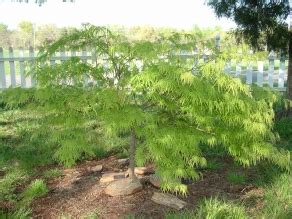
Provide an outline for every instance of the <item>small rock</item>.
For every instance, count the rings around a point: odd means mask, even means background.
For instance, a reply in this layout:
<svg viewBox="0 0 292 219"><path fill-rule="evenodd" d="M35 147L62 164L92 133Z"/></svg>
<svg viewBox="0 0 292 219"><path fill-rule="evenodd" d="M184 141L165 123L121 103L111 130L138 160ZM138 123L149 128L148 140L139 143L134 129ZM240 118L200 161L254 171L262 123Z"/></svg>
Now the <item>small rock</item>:
<svg viewBox="0 0 292 219"><path fill-rule="evenodd" d="M154 173L154 169L150 167L136 167L135 170L135 174L143 175L148 174Z"/></svg>
<svg viewBox="0 0 292 219"><path fill-rule="evenodd" d="M159 177L155 175L150 175L149 177L149 181L154 187L159 188L160 188L161 184L161 181Z"/></svg>
<svg viewBox="0 0 292 219"><path fill-rule="evenodd" d="M125 165L129 163L129 158L125 158L123 159L118 159L118 163L121 165Z"/></svg>
<svg viewBox="0 0 292 219"><path fill-rule="evenodd" d="M187 203L177 198L176 196L164 193L160 193L154 192L154 193L151 200L155 202L156 203L167 206L168 207L175 208L173 209L179 210L183 209L187 204Z"/></svg>
<svg viewBox="0 0 292 219"><path fill-rule="evenodd" d="M142 175L151 174L155 172L153 168L151 167L135 167L134 173L137 175ZM130 169L128 169L126 173L128 176L130 172Z"/></svg>
<svg viewBox="0 0 292 219"><path fill-rule="evenodd" d="M100 180L101 183L107 183L112 182L119 179L125 179L126 177L124 172L120 172L116 173L115 172L113 173L107 173L103 174Z"/></svg>
<svg viewBox="0 0 292 219"><path fill-rule="evenodd" d="M107 194L111 196L118 196L129 195L133 194L142 190L142 184L138 181L140 180L135 180L128 178L119 180L113 182L106 187L105 192Z"/></svg>
<svg viewBox="0 0 292 219"><path fill-rule="evenodd" d="M103 168L103 166L102 165L98 165L93 167L92 168L91 166L90 171L97 172L101 172Z"/></svg>

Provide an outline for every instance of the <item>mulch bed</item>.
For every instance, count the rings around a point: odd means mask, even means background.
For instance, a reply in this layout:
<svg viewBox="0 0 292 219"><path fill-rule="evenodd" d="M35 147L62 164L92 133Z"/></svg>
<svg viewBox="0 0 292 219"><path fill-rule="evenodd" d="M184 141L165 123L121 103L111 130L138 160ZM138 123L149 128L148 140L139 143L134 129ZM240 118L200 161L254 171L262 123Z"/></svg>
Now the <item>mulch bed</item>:
<svg viewBox="0 0 292 219"><path fill-rule="evenodd" d="M121 197L110 197L104 193L105 185L99 183L102 173L95 173L91 171L89 167L101 164L103 165L103 172L114 172L125 171L128 167L119 165L116 157L113 156L106 159L86 161L79 164L74 168L64 170L65 175L56 179L47 182L51 191L44 197L34 201L32 205L33 213L33 218L57 218L63 215L75 218L80 218L91 213L96 213L101 218L108 218L112 219L125 217L129 215L136 216L141 216L147 218L163 218L167 212L173 212L174 210L164 206L154 203L151 198L154 191L160 191L147 183L144 184L144 190L133 195ZM188 193L187 197L177 196L188 203L187 209L194 209L197 204L204 198L215 196L222 196L228 199L245 201L249 199L253 193L260 197L261 193L247 181L245 185L233 185L228 182L227 175L232 164L232 160L224 157L222 166L218 169L214 170L202 171L202 178L194 182L189 182L188 187ZM255 173L251 170L244 169L240 167L235 167L232 171L244 172L248 179L251 179ZM251 208L258 205L256 202Z"/></svg>

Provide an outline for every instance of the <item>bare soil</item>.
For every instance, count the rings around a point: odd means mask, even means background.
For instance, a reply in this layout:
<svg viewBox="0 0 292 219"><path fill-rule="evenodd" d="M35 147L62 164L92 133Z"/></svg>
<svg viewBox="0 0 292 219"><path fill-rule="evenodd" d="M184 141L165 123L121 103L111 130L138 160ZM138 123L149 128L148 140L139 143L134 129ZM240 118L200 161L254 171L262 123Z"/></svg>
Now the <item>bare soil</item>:
<svg viewBox="0 0 292 219"><path fill-rule="evenodd" d="M79 164L74 168L64 170L64 175L53 180L47 182L51 191L44 197L34 201L32 205L33 213L33 218L55 219L63 215L73 218L82 218L90 213L96 213L101 218L111 219L128 217L129 215L147 218L163 218L167 212L173 212L174 210L164 206L152 202L151 198L154 191L160 191L148 183L144 183L144 190L133 195L121 197L110 197L103 192L106 185L98 183L102 173L109 172L118 172L127 170L127 166L118 165L117 158L113 156L106 159L86 161ZM215 196L224 197L228 199L251 203L249 209L252 213L257 208L261 207L261 203L262 191L249 183L255 174L250 168L250 170L235 166L232 170L234 172L244 172L247 177L247 182L242 185L233 185L226 179L232 165L232 160L228 158L223 158L223 165L219 168L215 170L202 170L202 178L196 182L188 181L188 193L187 197L177 196L188 203L187 209L194 209L197 204L204 198ZM104 167L101 173L92 172L89 167L92 167L101 163Z"/></svg>

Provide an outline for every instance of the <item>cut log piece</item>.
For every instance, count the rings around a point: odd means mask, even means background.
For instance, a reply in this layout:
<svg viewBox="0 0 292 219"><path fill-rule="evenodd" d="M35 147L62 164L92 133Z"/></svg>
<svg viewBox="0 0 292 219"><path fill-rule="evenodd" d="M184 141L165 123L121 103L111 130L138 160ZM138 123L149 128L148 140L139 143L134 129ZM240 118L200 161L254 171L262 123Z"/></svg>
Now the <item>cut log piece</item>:
<svg viewBox="0 0 292 219"><path fill-rule="evenodd" d="M187 203L179 199L175 196L168 194L164 193L160 193L154 192L154 193L151 200L155 202L156 203L172 208L177 209L175 210L180 210L184 208L187 204Z"/></svg>

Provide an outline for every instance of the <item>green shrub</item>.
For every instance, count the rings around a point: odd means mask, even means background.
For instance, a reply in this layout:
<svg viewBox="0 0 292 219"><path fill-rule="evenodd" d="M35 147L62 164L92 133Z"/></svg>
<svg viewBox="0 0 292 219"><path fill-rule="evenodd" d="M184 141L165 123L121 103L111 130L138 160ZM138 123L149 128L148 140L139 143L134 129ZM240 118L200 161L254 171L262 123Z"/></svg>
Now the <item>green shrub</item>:
<svg viewBox="0 0 292 219"><path fill-rule="evenodd" d="M44 195L49 191L46 185L43 180L36 179L38 180L33 181L28 187L22 194L22 199L20 202L20 206L27 206L35 199L40 197Z"/></svg>
<svg viewBox="0 0 292 219"><path fill-rule="evenodd" d="M221 219L244 219L249 218L248 214L246 212L245 208L239 205L237 205L231 202L223 201L222 201L217 198L211 198L209 199L205 199L198 207L196 211L191 211L185 212L178 214L169 214L165 217L168 219Z"/></svg>
<svg viewBox="0 0 292 219"><path fill-rule="evenodd" d="M281 140L277 145L278 147L292 151L292 118L286 117L281 119L280 120L275 122L274 128L276 132L280 135Z"/></svg>
<svg viewBox="0 0 292 219"><path fill-rule="evenodd" d="M228 218L233 219L244 219L249 218L244 207L225 201L221 201L217 198L210 198L212 199L204 200L203 204L201 204L196 212L196 218L220 219L224 219Z"/></svg>
<svg viewBox="0 0 292 219"><path fill-rule="evenodd" d="M264 161L260 163L253 169L255 169L257 174L253 180L253 183L258 186L260 186L271 185L274 181L276 179L282 174L286 171L277 166L266 161Z"/></svg>
<svg viewBox="0 0 292 219"><path fill-rule="evenodd" d="M278 121L275 124L275 129L279 134L282 138L288 139L292 139L292 118L286 117L288 118L282 118Z"/></svg>
<svg viewBox="0 0 292 219"><path fill-rule="evenodd" d="M245 175L239 173L235 173L235 172L233 173L229 173L227 177L228 181L233 184L244 184L246 182L246 178Z"/></svg>
<svg viewBox="0 0 292 219"><path fill-rule="evenodd" d="M266 191L264 196L264 200L263 217L265 218L286 219L292 218L292 175L286 174L284 174L278 178L272 186L266 187Z"/></svg>
<svg viewBox="0 0 292 219"><path fill-rule="evenodd" d="M77 160L83 160L92 157L105 157L114 147L118 150L124 141L118 136L115 137L106 135L96 120L77 114L74 117L66 118L66 115L51 116L47 111L39 110L35 110L38 106L25 106L29 108L20 108L1 112L0 117L0 167L3 166L13 160L17 160L20 166L25 169L30 170L36 167L55 163L56 162L69 166L74 165ZM11 90L9 94L14 94Z"/></svg>

